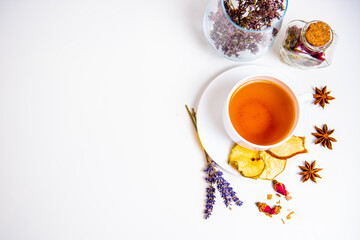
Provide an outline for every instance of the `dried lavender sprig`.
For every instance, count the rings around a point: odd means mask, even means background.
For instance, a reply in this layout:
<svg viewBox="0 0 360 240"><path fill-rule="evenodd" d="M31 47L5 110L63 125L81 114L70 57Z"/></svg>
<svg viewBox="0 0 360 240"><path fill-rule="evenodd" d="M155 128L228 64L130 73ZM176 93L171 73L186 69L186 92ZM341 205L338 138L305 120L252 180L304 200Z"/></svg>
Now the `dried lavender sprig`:
<svg viewBox="0 0 360 240"><path fill-rule="evenodd" d="M207 193L206 198L207 196L204 213L205 215L205 219L209 218L212 212L215 201L215 189L214 185L215 185L224 201L225 206L231 210L232 201L236 206L241 206L243 202L239 200L239 199L236 195L236 193L227 181L223 177L223 173L217 169L218 166L215 161L212 160L204 148L203 149L205 155L207 164L207 168L203 171L208 175L204 178L209 184L206 190ZM185 106L197 132L197 124L196 113L193 107L191 112L186 104Z"/></svg>
<svg viewBox="0 0 360 240"><path fill-rule="evenodd" d="M215 189L211 183L210 185L207 189L206 187L207 197L204 213L205 213L205 219L209 218L212 212L214 204L215 204Z"/></svg>
<svg viewBox="0 0 360 240"><path fill-rule="evenodd" d="M216 169L217 165L212 159L211 162L208 163L208 167L203 171L209 175L206 179L207 182L213 184L215 183L218 190L220 194L224 201L225 206L231 209L231 203L236 203L234 204L241 207L242 203L236 195L236 193L230 185L230 183L226 181L223 177L223 172L220 171ZM209 159L210 158L207 154L207 158Z"/></svg>

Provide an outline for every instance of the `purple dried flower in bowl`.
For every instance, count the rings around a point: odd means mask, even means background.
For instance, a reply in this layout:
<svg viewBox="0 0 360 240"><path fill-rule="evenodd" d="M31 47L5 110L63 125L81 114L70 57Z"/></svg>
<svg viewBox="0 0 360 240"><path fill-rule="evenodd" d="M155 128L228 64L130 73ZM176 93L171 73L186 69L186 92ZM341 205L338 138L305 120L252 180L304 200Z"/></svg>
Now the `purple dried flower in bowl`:
<svg viewBox="0 0 360 240"><path fill-rule="evenodd" d="M258 0L212 0L205 14L204 21L204 30L206 38L212 47L221 55L229 59L237 61L247 61L255 59L265 54L272 46L276 39L282 23L283 18L286 12L288 0L266 0L262 1Z"/></svg>

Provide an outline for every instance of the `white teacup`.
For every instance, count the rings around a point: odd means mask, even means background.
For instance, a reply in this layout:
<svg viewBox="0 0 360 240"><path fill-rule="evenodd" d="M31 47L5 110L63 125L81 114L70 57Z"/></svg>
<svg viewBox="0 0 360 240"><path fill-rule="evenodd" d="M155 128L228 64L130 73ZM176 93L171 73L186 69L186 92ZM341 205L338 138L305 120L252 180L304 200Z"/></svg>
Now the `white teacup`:
<svg viewBox="0 0 360 240"><path fill-rule="evenodd" d="M242 146L249 149L256 150L266 150L282 144L288 140L292 135L297 125L299 118L299 107L298 98L288 85L276 78L270 76L254 75L241 80L232 88L227 97L225 103L223 113L223 120L224 126L228 135L233 141ZM264 145L253 143L241 136L232 123L229 112L229 105L234 93L244 86L249 83L261 81L262 80L276 84L278 86L288 94L293 102L294 116L294 121L288 126L291 130L287 132L287 134L273 143L269 145Z"/></svg>

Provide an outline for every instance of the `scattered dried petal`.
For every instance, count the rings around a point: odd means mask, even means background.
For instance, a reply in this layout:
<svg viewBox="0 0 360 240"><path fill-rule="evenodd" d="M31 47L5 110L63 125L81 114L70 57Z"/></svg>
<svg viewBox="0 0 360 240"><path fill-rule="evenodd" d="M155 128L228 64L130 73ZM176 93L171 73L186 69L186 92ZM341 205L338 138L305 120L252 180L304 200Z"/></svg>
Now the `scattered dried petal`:
<svg viewBox="0 0 360 240"><path fill-rule="evenodd" d="M291 215L294 214L294 211L293 211L287 215L287 218L288 220L291 219Z"/></svg>
<svg viewBox="0 0 360 240"><path fill-rule="evenodd" d="M272 198L272 194L268 194L267 197L268 200L271 200Z"/></svg>

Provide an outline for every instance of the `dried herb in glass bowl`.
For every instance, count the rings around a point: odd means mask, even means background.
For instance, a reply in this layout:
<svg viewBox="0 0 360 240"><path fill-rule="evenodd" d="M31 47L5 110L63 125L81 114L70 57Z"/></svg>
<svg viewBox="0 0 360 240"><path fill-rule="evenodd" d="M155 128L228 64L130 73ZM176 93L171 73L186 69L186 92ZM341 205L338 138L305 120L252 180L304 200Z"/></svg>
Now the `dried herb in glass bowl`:
<svg viewBox="0 0 360 240"><path fill-rule="evenodd" d="M286 11L287 4L287 0L212 0L204 17L204 27L205 35L211 46L220 54L232 60L239 61L245 61L252 60L261 56L267 52L272 46L280 29L283 17Z"/></svg>
<svg viewBox="0 0 360 240"><path fill-rule="evenodd" d="M234 23L239 26L245 29L252 30L263 30L267 28L271 27L273 20L282 18L280 12L285 11L283 0L236 0L237 5L236 8L232 0L224 0L224 4L227 14Z"/></svg>

